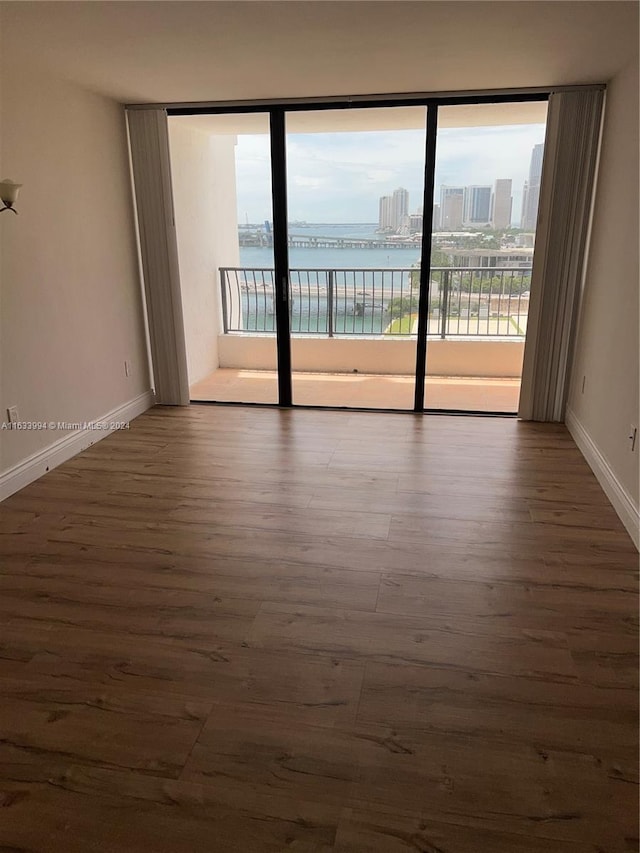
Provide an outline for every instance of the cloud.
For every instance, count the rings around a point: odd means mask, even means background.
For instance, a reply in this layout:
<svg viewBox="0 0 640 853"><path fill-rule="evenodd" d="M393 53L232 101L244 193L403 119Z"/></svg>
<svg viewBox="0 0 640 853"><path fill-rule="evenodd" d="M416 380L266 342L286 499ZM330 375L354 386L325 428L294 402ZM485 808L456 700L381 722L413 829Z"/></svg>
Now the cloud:
<svg viewBox="0 0 640 853"><path fill-rule="evenodd" d="M393 170L385 169L376 169L367 171L366 176L368 183L384 184L388 184L390 180L394 177L395 173Z"/></svg>
<svg viewBox="0 0 640 853"><path fill-rule="evenodd" d="M300 175L295 175L293 178L293 183L297 186L312 189L318 189L327 184L326 178Z"/></svg>
<svg viewBox="0 0 640 853"><path fill-rule="evenodd" d="M423 130L397 130L324 133L296 133L287 135L288 212L290 218L318 222L376 222L379 198L402 186L410 192L410 211L415 211L422 203L424 168L425 134ZM445 128L438 132L436 159L436 203L439 197L440 185L493 184L496 178L511 178L513 182L514 216L518 215L521 190L528 173L531 151L534 144L544 141L544 124L497 127ZM236 150L236 171L239 222L246 216L255 223L271 218L270 143L267 135L239 135Z"/></svg>

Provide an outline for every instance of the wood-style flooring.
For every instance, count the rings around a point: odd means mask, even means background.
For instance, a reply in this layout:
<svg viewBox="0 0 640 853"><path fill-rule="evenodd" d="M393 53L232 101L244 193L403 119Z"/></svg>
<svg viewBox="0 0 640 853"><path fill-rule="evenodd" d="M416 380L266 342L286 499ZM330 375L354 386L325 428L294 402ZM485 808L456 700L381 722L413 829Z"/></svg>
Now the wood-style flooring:
<svg viewBox="0 0 640 853"><path fill-rule="evenodd" d="M637 551L564 427L496 419L196 406L186 409L156 408L5 501L0 507L0 852L5 853L519 853L627 853L638 850L637 709Z"/></svg>

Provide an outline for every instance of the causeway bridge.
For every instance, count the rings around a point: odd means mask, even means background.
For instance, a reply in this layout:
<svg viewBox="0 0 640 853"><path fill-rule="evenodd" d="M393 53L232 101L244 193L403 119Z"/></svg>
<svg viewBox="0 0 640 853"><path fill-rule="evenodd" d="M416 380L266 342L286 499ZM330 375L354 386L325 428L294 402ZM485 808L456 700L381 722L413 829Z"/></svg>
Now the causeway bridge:
<svg viewBox="0 0 640 853"><path fill-rule="evenodd" d="M334 237L298 235L289 235L288 243L290 248L302 248L343 249L396 249L420 247L420 243L412 240L398 240L344 237Z"/></svg>
<svg viewBox="0 0 640 853"><path fill-rule="evenodd" d="M420 241L405 239L385 239L305 235L288 235L288 248L324 249L392 249L420 248ZM269 247L273 245L272 233L255 233L245 234L240 233L239 240L241 246L250 246Z"/></svg>

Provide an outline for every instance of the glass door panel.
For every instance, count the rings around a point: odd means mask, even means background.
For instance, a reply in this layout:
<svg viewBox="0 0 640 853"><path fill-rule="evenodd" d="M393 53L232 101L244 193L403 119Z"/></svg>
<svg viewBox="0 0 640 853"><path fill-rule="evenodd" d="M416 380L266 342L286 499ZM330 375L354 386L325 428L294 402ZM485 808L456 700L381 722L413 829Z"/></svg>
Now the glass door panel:
<svg viewBox="0 0 640 853"><path fill-rule="evenodd" d="M525 341L547 107L545 102L441 106L438 111L434 205L424 408L469 411L517 412Z"/></svg>
<svg viewBox="0 0 640 853"><path fill-rule="evenodd" d="M278 403L278 397L270 137L269 113L168 117L174 199L191 400L200 401Z"/></svg>
<svg viewBox="0 0 640 853"><path fill-rule="evenodd" d="M286 143L292 382L294 404L362 408L414 409L414 400L425 158L426 106L290 112L286 114Z"/></svg>

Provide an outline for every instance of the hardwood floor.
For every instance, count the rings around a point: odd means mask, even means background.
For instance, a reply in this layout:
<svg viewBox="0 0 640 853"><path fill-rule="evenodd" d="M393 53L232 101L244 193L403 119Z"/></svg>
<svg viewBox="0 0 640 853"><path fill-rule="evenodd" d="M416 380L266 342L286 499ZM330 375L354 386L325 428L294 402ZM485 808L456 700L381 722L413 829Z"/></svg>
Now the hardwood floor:
<svg viewBox="0 0 640 853"><path fill-rule="evenodd" d="M564 427L495 419L209 407L157 408L0 504L0 850L9 853L281 853L627 853L637 850L638 553Z"/></svg>

